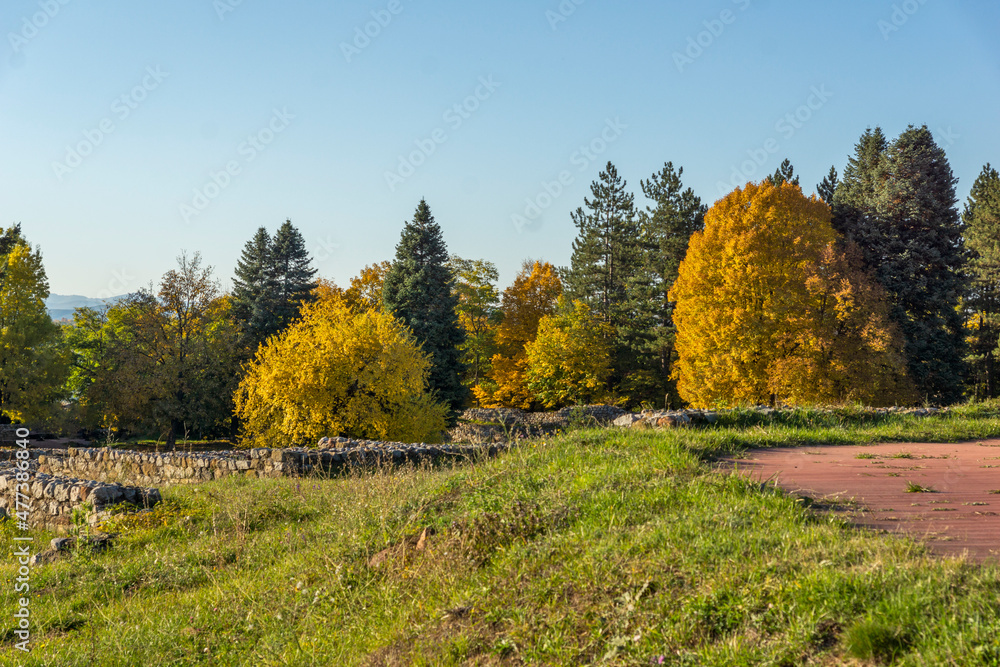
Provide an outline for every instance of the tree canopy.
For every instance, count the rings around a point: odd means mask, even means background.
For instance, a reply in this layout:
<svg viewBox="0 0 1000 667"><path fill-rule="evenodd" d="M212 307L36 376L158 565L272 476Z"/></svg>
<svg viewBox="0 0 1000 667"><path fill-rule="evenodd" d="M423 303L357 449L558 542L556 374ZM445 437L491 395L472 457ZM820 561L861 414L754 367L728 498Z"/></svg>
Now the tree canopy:
<svg viewBox="0 0 1000 667"><path fill-rule="evenodd" d="M838 236L831 226L829 208L815 197L806 198L798 186L786 183L776 187L767 182L747 185L717 202L706 214L704 231L695 233L670 297L678 302L675 313L679 359L674 371L682 398L697 407L725 404L868 402L882 404L911 399L898 335L886 316L886 306L880 290L863 276L837 248Z"/></svg>
<svg viewBox="0 0 1000 667"><path fill-rule="evenodd" d="M310 445L326 435L408 442L438 441L443 433L448 406L437 403L427 389L431 360L404 325L386 312L351 310L337 293L327 290L317 302L306 306L301 319L260 349L235 395L236 410L249 439L266 446Z"/></svg>

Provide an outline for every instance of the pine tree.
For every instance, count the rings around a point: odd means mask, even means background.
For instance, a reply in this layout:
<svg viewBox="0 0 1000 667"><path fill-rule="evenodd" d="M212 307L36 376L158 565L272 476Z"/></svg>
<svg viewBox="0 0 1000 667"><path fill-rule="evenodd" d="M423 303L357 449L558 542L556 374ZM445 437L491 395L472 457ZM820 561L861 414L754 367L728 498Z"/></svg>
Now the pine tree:
<svg viewBox="0 0 1000 667"><path fill-rule="evenodd" d="M839 183L838 173L835 166L831 166L829 173L817 186L817 192L821 200L825 202L829 207L833 205L835 193Z"/></svg>
<svg viewBox="0 0 1000 667"><path fill-rule="evenodd" d="M855 147L855 155L851 157L833 197L833 227L844 237L845 241L857 243L863 254L864 263L868 266L873 266L878 259L867 245L870 223L874 215L874 205L876 182L876 172L885 156L889 144L880 127L876 127L875 130L867 129Z"/></svg>
<svg viewBox="0 0 1000 667"><path fill-rule="evenodd" d="M585 198L585 205L571 215L578 230L569 269L562 272L569 301L579 300L586 304L597 319L608 325L614 334L612 384L620 384L636 367L641 350L648 346L650 322L641 320L647 309L640 309L636 299L641 291L643 254L640 239L640 230L634 204L634 195L625 191L626 185L611 162L591 186L592 198Z"/></svg>
<svg viewBox="0 0 1000 667"><path fill-rule="evenodd" d="M799 177L795 175L793 167L789 159L785 159L777 169L773 175L769 176L766 180L771 184L777 187L783 183L787 182L793 185L800 185Z"/></svg>
<svg viewBox="0 0 1000 667"><path fill-rule="evenodd" d="M458 298L454 290L454 278L447 265L448 255L441 231L424 199L420 201L413 220L404 227L393 264L385 278L383 290L383 305L386 310L408 326L423 349L431 357L430 388L440 400L450 407L452 424L467 400L469 390L461 383L464 372L459 346L463 344L465 338L456 309Z"/></svg>
<svg viewBox="0 0 1000 667"><path fill-rule="evenodd" d="M963 274L965 255L962 227L957 208L956 182L944 151L936 143L926 126L919 128L911 126L891 144L875 171L874 216L868 219L862 245L870 271L890 296L892 318L899 326L905 338L909 372L921 396L939 403L949 403L961 398L964 343L962 318L958 306L965 289Z"/></svg>
<svg viewBox="0 0 1000 667"><path fill-rule="evenodd" d="M996 363L1000 338L1000 174L987 163L973 186L963 213L966 241L969 252L969 286L966 298L970 348L968 359L973 396L977 398L993 398L1000 395L1000 371Z"/></svg>
<svg viewBox="0 0 1000 667"><path fill-rule="evenodd" d="M271 256L273 272L272 279L277 291L275 313L279 332L287 327L299 314L302 305L312 300L312 293L316 286L315 278L317 271L311 267L311 261L302 236L298 229L293 226L289 219L278 230L273 238Z"/></svg>
<svg viewBox="0 0 1000 667"><path fill-rule="evenodd" d="M690 188L684 189L682 182L683 167L676 169L669 161L661 171L640 184L643 192L652 203L639 216L642 241L644 280L636 282L640 298L638 302L647 311L641 321L648 323L650 344L644 355L643 364L649 380L645 398L664 400L668 405L680 404L674 381L670 380L671 369L675 356L674 344L676 331L672 321L673 304L667 296L677 277L680 264L686 255L691 234L702 229L707 208Z"/></svg>
<svg viewBox="0 0 1000 667"><path fill-rule="evenodd" d="M275 332L272 313L274 288L272 277L271 238L265 227L260 227L254 237L247 242L238 261L233 282L232 301L232 313L235 320L243 324L241 334L241 346L246 350L245 357L252 357L259 345Z"/></svg>

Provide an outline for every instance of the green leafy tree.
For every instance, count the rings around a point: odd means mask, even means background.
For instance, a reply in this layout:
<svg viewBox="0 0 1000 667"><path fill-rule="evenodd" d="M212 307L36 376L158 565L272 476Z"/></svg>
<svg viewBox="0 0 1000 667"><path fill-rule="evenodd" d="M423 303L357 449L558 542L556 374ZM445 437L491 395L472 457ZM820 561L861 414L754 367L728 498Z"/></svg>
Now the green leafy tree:
<svg viewBox="0 0 1000 667"><path fill-rule="evenodd" d="M237 332L232 323L229 298L221 296L210 268L202 268L199 254L190 258L182 254L178 259L178 267L163 276L157 294L145 289L128 296L103 314L86 310L78 311L70 337L76 350L75 391L91 423L120 432L140 432L149 429L165 434L168 447L174 447L177 439L194 433L203 437L230 433L233 410L232 397L237 381L238 357Z"/></svg>
<svg viewBox="0 0 1000 667"><path fill-rule="evenodd" d="M459 348L463 353L467 374L464 381L469 388L478 385L491 369L490 359L498 352L497 337L497 328L502 318L499 293L496 286L500 274L493 263L483 260L469 260L453 255L448 262L455 279L455 289L458 299L457 310L460 322L465 332L466 340Z"/></svg>
<svg viewBox="0 0 1000 667"><path fill-rule="evenodd" d="M549 409L588 402L603 394L606 380L610 370L609 337L608 325L592 315L588 306L579 300L569 305L564 300L556 314L540 319L536 338L525 346L527 387L542 405Z"/></svg>
<svg viewBox="0 0 1000 667"><path fill-rule="evenodd" d="M468 400L469 392L462 382L465 371L460 347L465 341L465 334L460 324L457 310L458 297L454 289L454 277L448 267L448 254L439 225L435 221L430 208L422 199L416 210L413 220L404 227L393 264L384 279L383 292L383 305L385 310L408 326L431 359L430 387L438 399L450 407L453 421Z"/></svg>
<svg viewBox="0 0 1000 667"><path fill-rule="evenodd" d="M44 302L50 293L40 250L31 248L21 235L19 225L0 233L0 305L0 421L37 422L51 414L52 404L62 395L62 388L68 373L67 359L62 347L60 329L49 317Z"/></svg>
<svg viewBox="0 0 1000 667"><path fill-rule="evenodd" d="M1000 395L1000 382L996 360L1000 338L1000 174L988 163L973 185L963 213L966 243L969 251L969 283L966 300L969 347L970 380L973 396L977 398L993 398Z"/></svg>

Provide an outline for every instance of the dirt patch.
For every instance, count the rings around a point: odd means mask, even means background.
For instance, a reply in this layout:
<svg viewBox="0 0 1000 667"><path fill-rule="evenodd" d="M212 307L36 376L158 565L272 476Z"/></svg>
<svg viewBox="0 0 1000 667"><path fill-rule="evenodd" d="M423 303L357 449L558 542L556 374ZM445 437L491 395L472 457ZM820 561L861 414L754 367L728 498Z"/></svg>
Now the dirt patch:
<svg viewBox="0 0 1000 667"><path fill-rule="evenodd" d="M759 481L772 481L788 492L845 509L857 524L870 528L911 535L925 541L931 550L940 555L955 556L967 553L971 560L996 562L1000 557L1000 439L975 442L954 444L924 444L910 443L755 450L742 459L729 459L724 464Z"/></svg>

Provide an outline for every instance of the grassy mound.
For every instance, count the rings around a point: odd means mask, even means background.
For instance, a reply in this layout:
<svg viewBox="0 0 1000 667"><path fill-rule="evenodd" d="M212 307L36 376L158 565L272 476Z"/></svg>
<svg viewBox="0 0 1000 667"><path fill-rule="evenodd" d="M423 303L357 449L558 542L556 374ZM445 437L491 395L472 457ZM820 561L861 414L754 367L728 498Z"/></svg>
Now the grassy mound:
<svg viewBox="0 0 1000 667"><path fill-rule="evenodd" d="M777 490L718 472L712 458L755 446L976 438L1000 434L1000 419L988 409L969 409L929 418L888 416L877 419L808 411L778 423L747 420L709 429L665 432L580 431L526 444L496 459L452 467L388 469L331 480L223 480L210 484L165 490L165 502L150 514L122 518L107 528L121 533L113 550L101 554L81 552L33 571L33 652L16 658L26 665L214 665L669 664L673 665L932 664L998 664L1000 656L1000 569L932 558L911 541L860 531L831 516L816 514ZM14 658L13 633L7 630L2 647L4 665ZM16 576L13 558L0 562L0 576L9 582ZM14 608L13 584L4 587L4 609ZM9 522L2 539L12 545Z"/></svg>

